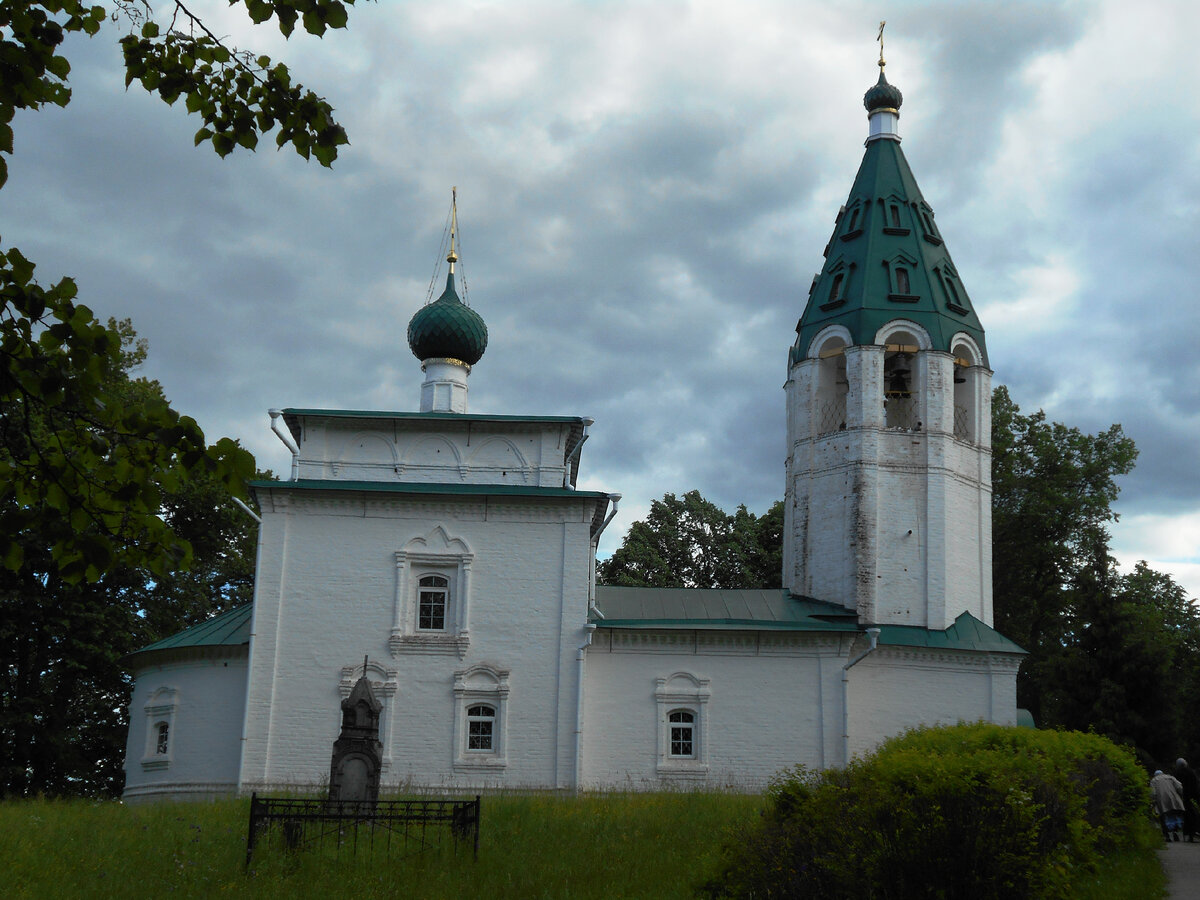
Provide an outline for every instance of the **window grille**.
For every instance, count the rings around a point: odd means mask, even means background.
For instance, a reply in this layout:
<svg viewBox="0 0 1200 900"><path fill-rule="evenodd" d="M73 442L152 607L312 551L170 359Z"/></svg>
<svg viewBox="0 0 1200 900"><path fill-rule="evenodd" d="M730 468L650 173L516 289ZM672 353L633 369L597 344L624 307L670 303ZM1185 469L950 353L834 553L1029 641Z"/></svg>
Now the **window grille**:
<svg viewBox="0 0 1200 900"><path fill-rule="evenodd" d="M693 758L695 754L694 739L694 730L695 716L691 711L677 710L670 713L669 717L670 727L670 756L675 757Z"/></svg>
<svg viewBox="0 0 1200 900"><path fill-rule="evenodd" d="M445 630L448 589L448 580L442 576L433 575L422 577L419 582L418 630Z"/></svg>
<svg viewBox="0 0 1200 900"><path fill-rule="evenodd" d="M896 428L908 430L919 430L921 426L918 416L918 409L917 398L909 391L887 391L885 395L885 406L886 426L890 428Z"/></svg>
<svg viewBox="0 0 1200 900"><path fill-rule="evenodd" d="M959 405L955 405L954 410L954 437L964 441L969 439L969 426L968 411L967 407Z"/></svg>
<svg viewBox="0 0 1200 900"><path fill-rule="evenodd" d="M491 752L494 748L493 738L494 734L495 712L491 707L484 705L476 705L468 708L467 715L468 722L467 747L468 751L474 751Z"/></svg>
<svg viewBox="0 0 1200 900"><path fill-rule="evenodd" d="M822 435L846 429L846 402L844 397L833 400L829 400L822 402L819 408L817 425L819 429L817 433Z"/></svg>
<svg viewBox="0 0 1200 900"><path fill-rule="evenodd" d="M164 722L158 724L155 754L159 755L167 755L169 748L169 724Z"/></svg>

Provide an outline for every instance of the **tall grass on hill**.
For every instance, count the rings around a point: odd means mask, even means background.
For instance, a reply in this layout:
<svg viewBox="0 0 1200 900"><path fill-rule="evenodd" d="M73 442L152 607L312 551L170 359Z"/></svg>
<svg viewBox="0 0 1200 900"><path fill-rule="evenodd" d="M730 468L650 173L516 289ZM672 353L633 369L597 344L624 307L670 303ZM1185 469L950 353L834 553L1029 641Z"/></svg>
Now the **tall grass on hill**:
<svg viewBox="0 0 1200 900"><path fill-rule="evenodd" d="M69 801L17 801L0 804L0 854L5 872L2 894L8 898L241 897L358 897L456 898L474 896L505 898L680 898L693 896L696 885L715 870L720 846L734 830L757 816L763 798L731 793L670 792L666 793L599 793L573 797L544 794L495 795L483 797L479 858L472 860L469 845L456 850L448 840L436 851L402 859L379 852L333 855L325 850L257 853L249 875L243 870L249 800L226 800L208 804L165 804L128 807L113 802Z"/></svg>

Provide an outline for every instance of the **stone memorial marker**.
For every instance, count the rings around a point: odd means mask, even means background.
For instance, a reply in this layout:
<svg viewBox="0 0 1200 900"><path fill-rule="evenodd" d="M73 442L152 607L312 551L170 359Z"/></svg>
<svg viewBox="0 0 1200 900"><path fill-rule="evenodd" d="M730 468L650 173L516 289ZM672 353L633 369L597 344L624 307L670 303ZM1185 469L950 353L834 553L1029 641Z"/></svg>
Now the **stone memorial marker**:
<svg viewBox="0 0 1200 900"><path fill-rule="evenodd" d="M378 800L382 759L382 745L379 739L379 723L381 704L375 697L366 674L366 661L364 661L364 673L354 685L348 697L342 701L342 730L333 747L330 772L328 801L331 806L336 804L347 812L372 813Z"/></svg>

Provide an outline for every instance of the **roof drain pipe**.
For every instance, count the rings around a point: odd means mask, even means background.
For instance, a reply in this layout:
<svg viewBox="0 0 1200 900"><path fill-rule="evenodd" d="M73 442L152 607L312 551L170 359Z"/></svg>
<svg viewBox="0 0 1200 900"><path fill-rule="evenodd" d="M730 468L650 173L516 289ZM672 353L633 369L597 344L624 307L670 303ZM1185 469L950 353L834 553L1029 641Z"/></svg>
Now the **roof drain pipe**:
<svg viewBox="0 0 1200 900"><path fill-rule="evenodd" d="M597 626L590 622L585 625L586 635L584 643L577 650L577 685L576 700L577 714L575 730L574 780L573 789L576 794L582 790L582 738L584 723L584 685L586 653L592 642L594 633Z"/></svg>
<svg viewBox="0 0 1200 900"><path fill-rule="evenodd" d="M271 429L292 454L292 460L291 481L298 481L298 470L299 448L290 434L281 428L280 423L282 413L281 409L270 409L269 414L271 418Z"/></svg>
<svg viewBox="0 0 1200 900"><path fill-rule="evenodd" d="M878 640L881 631L879 627L872 626L864 630L870 641L869 647L851 659L843 666L842 679L842 721L843 765L848 766L850 761L849 746L849 710L848 706L849 690L849 670L868 656L877 648Z"/></svg>
<svg viewBox="0 0 1200 900"><path fill-rule="evenodd" d="M254 512L252 508L238 497L232 496L233 503L237 506L255 521L259 525L263 524L260 516Z"/></svg>
<svg viewBox="0 0 1200 900"><path fill-rule="evenodd" d="M564 467L563 488L571 488L571 460L577 455L588 438L588 428L596 421L591 417L582 417L583 430L579 439L571 449L564 457Z"/></svg>
<svg viewBox="0 0 1200 900"><path fill-rule="evenodd" d="M588 607L589 614L593 614L602 620L604 616L595 605L596 563L596 555L600 538L616 514L618 505L623 495L619 493L609 493L608 498L612 503L612 507L607 516L591 537L592 554L591 554Z"/></svg>

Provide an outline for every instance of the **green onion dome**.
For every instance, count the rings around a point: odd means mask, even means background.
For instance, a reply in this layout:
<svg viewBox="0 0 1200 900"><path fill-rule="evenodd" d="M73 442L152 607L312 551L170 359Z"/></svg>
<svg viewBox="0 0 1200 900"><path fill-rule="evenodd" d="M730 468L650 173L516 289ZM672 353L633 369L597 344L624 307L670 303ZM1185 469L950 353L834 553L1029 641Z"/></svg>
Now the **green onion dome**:
<svg viewBox="0 0 1200 900"><path fill-rule="evenodd" d="M488 334L487 328L481 316L462 302L455 291L453 271L448 274L446 289L437 300L422 307L410 320L407 333L409 346L417 359L446 358L473 365L482 357L487 346Z"/></svg>
<svg viewBox="0 0 1200 900"><path fill-rule="evenodd" d="M879 78L876 84L865 93L863 103L869 114L876 111L889 109L898 111L903 101L902 93L899 89L888 83L881 66Z"/></svg>

